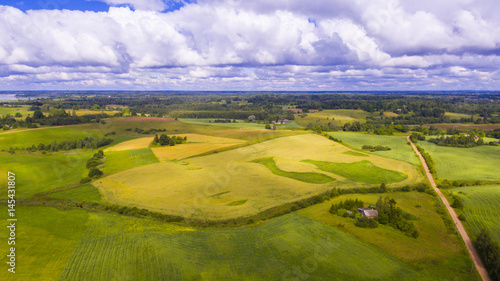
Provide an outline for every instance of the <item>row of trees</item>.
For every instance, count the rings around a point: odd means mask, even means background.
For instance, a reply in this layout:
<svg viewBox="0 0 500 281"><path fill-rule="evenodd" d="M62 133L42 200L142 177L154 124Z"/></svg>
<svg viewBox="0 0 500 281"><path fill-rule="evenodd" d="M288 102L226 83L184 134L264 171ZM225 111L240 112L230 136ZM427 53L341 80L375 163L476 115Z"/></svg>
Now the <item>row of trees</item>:
<svg viewBox="0 0 500 281"><path fill-rule="evenodd" d="M45 144L41 143L36 146L34 144L30 147L25 148L30 152L40 151L45 151L49 152L50 151L55 152L61 150L86 149L95 149L106 146L112 143L114 139L107 138L103 138L95 139L91 137L85 137L84 139L78 140L73 140L55 141L49 144Z"/></svg>
<svg viewBox="0 0 500 281"><path fill-rule="evenodd" d="M489 232L484 228L477 237L475 244L476 249L484 264L492 280L500 280L500 247L497 242L493 240Z"/></svg>
<svg viewBox="0 0 500 281"><path fill-rule="evenodd" d="M378 145L374 146L370 145L363 145L362 148L363 150L380 151L390 151L391 149L390 147L386 146Z"/></svg>
<svg viewBox="0 0 500 281"><path fill-rule="evenodd" d="M99 167L97 166L103 165L105 161L104 152L100 149L98 152L94 154L92 158L88 160L86 164L86 168L89 169L88 176L86 177L81 179L80 183L83 184L90 182L92 179L96 179L102 176L103 172L97 168Z"/></svg>
<svg viewBox="0 0 500 281"><path fill-rule="evenodd" d="M436 144L440 146L459 147L463 148L467 148L485 145L485 143L483 139L476 136L470 135L461 134L460 136L456 135L450 136L442 136L438 138L429 139L428 141ZM490 145L495 145L495 143L490 141Z"/></svg>

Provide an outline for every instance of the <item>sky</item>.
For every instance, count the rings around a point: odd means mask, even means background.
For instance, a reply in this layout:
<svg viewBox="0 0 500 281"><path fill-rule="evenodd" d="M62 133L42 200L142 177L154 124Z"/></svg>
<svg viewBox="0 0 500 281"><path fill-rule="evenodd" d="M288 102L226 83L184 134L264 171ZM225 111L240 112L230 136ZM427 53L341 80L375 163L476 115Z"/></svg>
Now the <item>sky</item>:
<svg viewBox="0 0 500 281"><path fill-rule="evenodd" d="M360 91L409 90L442 91L451 90L500 91L500 7L495 0L286 0L41 0L28 1L8 0L0 2L0 90L122 90L287 91Z"/></svg>

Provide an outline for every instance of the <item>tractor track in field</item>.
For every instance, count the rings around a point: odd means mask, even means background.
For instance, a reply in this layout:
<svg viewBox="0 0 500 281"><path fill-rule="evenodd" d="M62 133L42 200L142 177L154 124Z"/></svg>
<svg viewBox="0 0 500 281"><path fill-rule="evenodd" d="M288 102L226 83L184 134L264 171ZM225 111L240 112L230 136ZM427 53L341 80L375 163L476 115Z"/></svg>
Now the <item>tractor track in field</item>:
<svg viewBox="0 0 500 281"><path fill-rule="evenodd" d="M433 188L445 205L453 220L454 221L459 233L463 240L466 246L470 256L473 261L475 266L483 281L491 281L490 277L472 242L466 231L453 208L451 206L446 198L437 187L435 183L432 175L423 157L415 145L410 139L410 137L406 137L408 141L419 158L425 170L427 176Z"/></svg>

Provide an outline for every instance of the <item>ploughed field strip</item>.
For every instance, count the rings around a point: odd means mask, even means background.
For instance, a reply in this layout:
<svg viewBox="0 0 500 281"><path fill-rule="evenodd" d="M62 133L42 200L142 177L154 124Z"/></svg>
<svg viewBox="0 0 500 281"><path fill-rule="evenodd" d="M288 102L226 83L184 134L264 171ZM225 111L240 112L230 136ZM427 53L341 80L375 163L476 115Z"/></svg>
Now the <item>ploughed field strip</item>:
<svg viewBox="0 0 500 281"><path fill-rule="evenodd" d="M198 219L220 220L252 215L277 206L307 198L330 190L335 187L341 188L356 187L371 187L382 182L396 186L416 183L423 179L417 167L409 163L368 154L361 156L344 153L352 150L342 145L315 134L304 134L279 138L222 152L213 151L203 156L187 158L188 153L178 157L184 161L169 161L132 168L100 179L92 183L99 189L105 201L114 204L133 206L163 213ZM157 149L162 149L166 154L175 155L169 149L188 147L189 143L171 147L152 148L153 152ZM324 169L305 160L336 165L334 169ZM200 141L207 140L208 145L214 145L212 137L200 136ZM196 136L187 134L188 140L194 141ZM370 181L365 178L372 176L376 179ZM236 146L245 142L234 142Z"/></svg>

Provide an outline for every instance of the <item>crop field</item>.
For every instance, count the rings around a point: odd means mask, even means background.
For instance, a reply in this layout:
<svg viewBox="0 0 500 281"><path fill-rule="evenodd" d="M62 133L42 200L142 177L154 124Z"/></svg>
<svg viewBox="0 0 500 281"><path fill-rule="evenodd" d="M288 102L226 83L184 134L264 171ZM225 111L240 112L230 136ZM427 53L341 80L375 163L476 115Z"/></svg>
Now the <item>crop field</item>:
<svg viewBox="0 0 500 281"><path fill-rule="evenodd" d="M302 126L305 126L310 123L320 123L337 122L340 126L348 122L358 122L362 123L366 122L365 118L372 115L365 111L359 110L335 109L337 110L325 110L312 113L306 113L308 116L304 117L297 116L295 121Z"/></svg>
<svg viewBox="0 0 500 281"><path fill-rule="evenodd" d="M153 136L139 138L126 141L119 143L116 145L109 147L104 150L104 152L119 151L148 148L151 143L153 140L154 136L152 135Z"/></svg>
<svg viewBox="0 0 500 281"><path fill-rule="evenodd" d="M439 146L426 141L421 141L417 143L426 150L431 156L435 163L436 169L436 175L438 179L459 180L481 180L500 181L500 147L485 146L470 148L463 148Z"/></svg>
<svg viewBox="0 0 500 281"><path fill-rule="evenodd" d="M349 163L335 163L319 161L305 160L303 162L316 165L320 170L340 175L341 176L356 181L375 184L388 183L400 182L408 178L407 174L377 167L370 162L365 160L364 161Z"/></svg>
<svg viewBox="0 0 500 281"><path fill-rule="evenodd" d="M260 124L255 122L249 123L251 122L245 122L242 120L236 120L236 123L217 123L213 122L217 119L202 119L182 118L177 119L181 122L189 124L201 125L206 126L214 126L232 128L253 129L264 130L265 128L265 124L263 123Z"/></svg>
<svg viewBox="0 0 500 281"><path fill-rule="evenodd" d="M200 230L130 218L103 214L89 214L87 229L78 246L65 268L60 280L160 280L229 280L235 278L239 280L290 280L304 278L315 280L436 280L423 272L418 272L395 258L374 247L322 223L300 216L292 214L277 218L257 227L213 230Z"/></svg>
<svg viewBox="0 0 500 281"><path fill-rule="evenodd" d="M456 188L449 190L455 195L459 197L464 205L463 212L466 218L467 223L473 231L474 236L478 234L483 229L487 229L495 240L500 244L500 214L496 210L500 204L500 185L495 185L491 186L486 186L464 187Z"/></svg>
<svg viewBox="0 0 500 281"><path fill-rule="evenodd" d="M276 139L228 151L186 159L182 163L166 162L139 167L114 174L98 180L94 184L99 189L105 200L111 203L142 207L161 212L195 218L218 219L233 218L257 213L269 208L305 198L329 190L334 187L360 187L372 185L345 179L339 175L323 172L312 164L301 162L301 160L332 161L347 163L359 162L359 157L342 153L351 149L318 135L305 134ZM423 178L416 166L404 162L372 155L363 159L382 169L389 169L406 174L408 178L397 185L402 185L420 182ZM278 170L293 173L309 173L324 174L337 180L329 183L315 184L303 182L290 178L276 175L262 164L255 163L251 161L272 156ZM246 203L236 206L227 206L228 203L247 199ZM225 193L219 196L212 196L220 193Z"/></svg>
<svg viewBox="0 0 500 281"><path fill-rule="evenodd" d="M334 179L326 175L318 173L307 173L291 172L287 172L282 170L277 167L275 162L272 157L263 158L254 160L253 162L262 164L268 168L272 173L279 176L286 177L290 178L309 183L316 183L318 184L323 183L327 183L333 181Z"/></svg>
<svg viewBox="0 0 500 281"><path fill-rule="evenodd" d="M229 138L215 137L206 135L194 134L181 134L178 136L187 137L187 142L184 144L174 146L154 147L151 149L156 156L161 161L174 160L178 160L209 152L231 147L242 145L246 143L246 141ZM151 137L149 141L153 141Z"/></svg>
<svg viewBox="0 0 500 281"><path fill-rule="evenodd" d="M51 193L47 195L52 198L78 200L82 201L100 203L102 202L101 198L102 198L97 188L96 188L90 184L85 185L78 187Z"/></svg>
<svg viewBox="0 0 500 281"><path fill-rule="evenodd" d="M305 132L294 131L288 130L265 130L235 129L231 129L229 130L225 130L207 133L209 135L219 137L231 138L243 140L248 141L252 143L260 142L286 136L291 136L301 134L305 134Z"/></svg>
<svg viewBox="0 0 500 281"><path fill-rule="evenodd" d="M88 172L86 169L86 161L92 157L93 151L80 150L79 152L73 151L66 153L59 153L51 155L29 154L23 154L17 153L13 155L7 154L0 154L0 172L4 174L10 171L16 174L17 178L17 186L16 195L21 196L29 196L43 191L47 191L63 185L79 182L81 178L85 177Z"/></svg>
<svg viewBox="0 0 500 281"><path fill-rule="evenodd" d="M58 280L64 269L74 250L78 247L80 239L84 231L88 216L86 212L81 210L63 211L47 207L28 207L16 206L16 215L19 220L16 229L16 273L13 274L7 271L7 266L4 262L0 274L0 280ZM5 242L0 247L3 258L3 262L7 260L5 256L9 253L8 236L9 232L2 230L0 233L0 239ZM7 210L0 215L2 220L6 220Z"/></svg>
<svg viewBox="0 0 500 281"><path fill-rule="evenodd" d="M88 137L98 138L101 135L79 130L73 127L54 127L56 128L37 129L15 132L15 131L4 133L0 133L0 150L8 150L12 147L19 147L17 148L36 146L41 143L46 144L52 143L53 141L70 140L79 140Z"/></svg>
<svg viewBox="0 0 500 281"><path fill-rule="evenodd" d="M342 141L352 147L361 150L363 145L370 145L374 146L379 145L391 147L391 151L380 151L370 152L366 151L366 153L377 155L399 160L405 161L412 164L419 165L421 164L412 149L407 143L406 138L401 136L385 136L356 133L333 132L328 134Z"/></svg>
<svg viewBox="0 0 500 281"><path fill-rule="evenodd" d="M296 214L314 219L355 237L366 243L374 246L416 268L424 269L437 280L477 280L470 272L471 260L464 251L465 247L460 239L456 234L448 232L441 217L436 211L436 198L428 194L413 191L411 192L398 192L387 194L355 194L343 195L334 199L299 210ZM375 204L380 196L393 198L397 202L396 206L420 218L413 221L420 234L418 238L413 238L389 226L381 225L374 229L360 228L354 225L353 219L338 216L328 212L331 205L344 200L357 198L368 204Z"/></svg>

